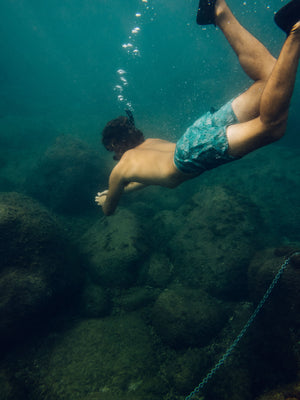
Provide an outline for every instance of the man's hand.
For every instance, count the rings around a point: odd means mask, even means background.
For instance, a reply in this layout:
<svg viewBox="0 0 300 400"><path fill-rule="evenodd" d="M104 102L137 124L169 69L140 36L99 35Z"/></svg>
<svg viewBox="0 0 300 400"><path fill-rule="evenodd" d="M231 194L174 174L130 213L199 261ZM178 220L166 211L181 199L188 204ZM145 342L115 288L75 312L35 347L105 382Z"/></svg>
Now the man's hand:
<svg viewBox="0 0 300 400"><path fill-rule="evenodd" d="M104 190L103 192L98 192L96 196L95 197L95 201L99 206L103 206L103 205L105 202L107 196L108 190Z"/></svg>

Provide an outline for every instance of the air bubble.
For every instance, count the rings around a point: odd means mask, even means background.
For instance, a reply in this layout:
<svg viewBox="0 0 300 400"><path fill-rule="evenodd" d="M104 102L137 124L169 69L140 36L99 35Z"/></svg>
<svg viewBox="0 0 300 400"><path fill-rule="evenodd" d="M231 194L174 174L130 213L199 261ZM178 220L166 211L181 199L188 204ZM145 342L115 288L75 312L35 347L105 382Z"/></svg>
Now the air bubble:
<svg viewBox="0 0 300 400"><path fill-rule="evenodd" d="M139 27L135 27L131 32L134 34L137 34L140 30L140 28Z"/></svg>
<svg viewBox="0 0 300 400"><path fill-rule="evenodd" d="M126 85L127 87L128 83L127 81L124 77L120 77L120 79L125 87Z"/></svg>
<svg viewBox="0 0 300 400"><path fill-rule="evenodd" d="M126 49L126 48L130 48L134 46L130 43L126 43L128 44L123 44L122 47Z"/></svg>
<svg viewBox="0 0 300 400"><path fill-rule="evenodd" d="M122 92L123 91L123 87L119 85L116 85L114 88L115 92L116 91Z"/></svg>
<svg viewBox="0 0 300 400"><path fill-rule="evenodd" d="M129 109L129 110L133 112L134 110L134 109L131 102L128 101L126 104L126 105Z"/></svg>
<svg viewBox="0 0 300 400"><path fill-rule="evenodd" d="M127 79L127 72L123 69L118 69L117 72L119 82L113 88L118 101L122 103L122 107L126 105L130 110L133 110L133 106L127 97L128 93L127 93L129 85ZM126 52L128 57L132 57L136 58L141 56L138 41L139 38L138 35L142 29L140 26L132 26L129 32L127 39L121 46ZM142 3L144 3L143 12L140 4L139 10L134 13L136 19L135 20L134 24L138 25L143 22L144 13L148 14L149 12L148 19L149 21L153 21L155 15L156 17L155 9L149 0L141 0ZM141 19L138 21L137 19Z"/></svg>

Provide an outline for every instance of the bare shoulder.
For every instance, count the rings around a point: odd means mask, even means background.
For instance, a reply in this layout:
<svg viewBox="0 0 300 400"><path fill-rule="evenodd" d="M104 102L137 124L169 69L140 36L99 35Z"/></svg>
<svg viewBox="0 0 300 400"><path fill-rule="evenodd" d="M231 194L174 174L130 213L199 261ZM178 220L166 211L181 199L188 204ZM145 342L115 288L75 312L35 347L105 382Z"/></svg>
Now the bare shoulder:
<svg viewBox="0 0 300 400"><path fill-rule="evenodd" d="M160 144L158 143L165 144L170 143L172 142L163 139L157 138L150 138L146 139L143 143L144 144Z"/></svg>
<svg viewBox="0 0 300 400"><path fill-rule="evenodd" d="M140 151L138 151L136 147L127 151L123 154L121 158L118 162L113 169L111 173L111 176L120 180L125 180L125 181L133 175L135 171L137 163L140 158Z"/></svg>
<svg viewBox="0 0 300 400"><path fill-rule="evenodd" d="M174 151L176 144L172 142L166 140L149 138L135 149L140 150L144 150L163 151Z"/></svg>

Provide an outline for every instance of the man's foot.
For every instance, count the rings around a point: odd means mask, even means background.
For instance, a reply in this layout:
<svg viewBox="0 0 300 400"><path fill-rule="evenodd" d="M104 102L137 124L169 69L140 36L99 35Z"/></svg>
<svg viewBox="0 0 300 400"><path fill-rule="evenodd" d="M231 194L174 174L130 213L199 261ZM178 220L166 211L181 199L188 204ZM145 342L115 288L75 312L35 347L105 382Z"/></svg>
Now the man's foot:
<svg viewBox="0 0 300 400"><path fill-rule="evenodd" d="M288 36L292 28L300 19L300 0L292 0L287 4L283 7L275 14L274 19L277 25L278 25Z"/></svg>
<svg viewBox="0 0 300 400"><path fill-rule="evenodd" d="M214 24L215 26L215 6L216 0L200 0L199 3L197 15L197 24L202 25Z"/></svg>

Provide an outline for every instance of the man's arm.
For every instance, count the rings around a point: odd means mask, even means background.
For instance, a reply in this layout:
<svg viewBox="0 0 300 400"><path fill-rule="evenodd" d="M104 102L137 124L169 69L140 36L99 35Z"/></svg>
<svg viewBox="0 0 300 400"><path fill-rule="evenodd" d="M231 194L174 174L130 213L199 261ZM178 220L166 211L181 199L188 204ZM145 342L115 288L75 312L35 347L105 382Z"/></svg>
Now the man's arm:
<svg viewBox="0 0 300 400"><path fill-rule="evenodd" d="M117 165L111 173L109 180L109 187L108 191L102 192L99 197L99 202L96 196L96 200L102 207L103 211L106 216L111 215L116 209L127 182L125 182L124 178Z"/></svg>
<svg viewBox="0 0 300 400"><path fill-rule="evenodd" d="M149 186L148 185L137 182L130 182L124 187L123 192L125 193L129 193L134 191L139 190L147 186ZM95 195L95 200L98 205L103 207L106 201L109 190L105 190L102 192L98 192L96 196ZM105 215L109 215L111 214L107 214Z"/></svg>
<svg viewBox="0 0 300 400"><path fill-rule="evenodd" d="M124 192L127 193L142 189L143 188L147 186L149 185L147 185L142 183L136 182L129 182L124 188Z"/></svg>
<svg viewBox="0 0 300 400"><path fill-rule="evenodd" d="M109 178L109 188L101 193L98 193L95 199L96 203L102 206L103 211L105 215L111 215L115 210L124 191L125 192L131 192L142 188L148 185L137 182L131 180L129 171L132 172L132 163L130 163L130 158L128 161L128 157L123 156L122 160L118 163L112 171Z"/></svg>

